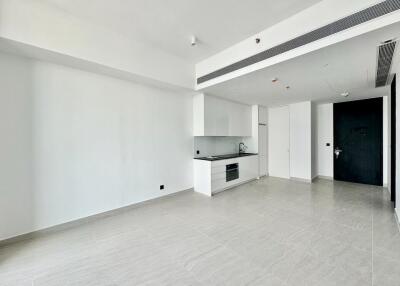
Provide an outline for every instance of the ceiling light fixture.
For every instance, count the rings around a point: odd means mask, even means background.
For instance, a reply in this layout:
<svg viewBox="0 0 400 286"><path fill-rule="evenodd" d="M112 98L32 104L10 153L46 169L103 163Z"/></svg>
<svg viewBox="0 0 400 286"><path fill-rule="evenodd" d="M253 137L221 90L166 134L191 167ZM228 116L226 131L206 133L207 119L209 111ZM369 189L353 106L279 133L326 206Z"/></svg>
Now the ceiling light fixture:
<svg viewBox="0 0 400 286"><path fill-rule="evenodd" d="M349 96L349 92L345 92L341 93L342 98L343 97L345 97Z"/></svg>

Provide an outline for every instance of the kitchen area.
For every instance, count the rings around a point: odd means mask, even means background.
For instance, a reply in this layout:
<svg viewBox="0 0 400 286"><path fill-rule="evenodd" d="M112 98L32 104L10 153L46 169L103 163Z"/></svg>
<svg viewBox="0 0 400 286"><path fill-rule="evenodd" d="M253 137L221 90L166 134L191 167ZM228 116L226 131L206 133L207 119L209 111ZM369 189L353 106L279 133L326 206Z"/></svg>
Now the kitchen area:
<svg viewBox="0 0 400 286"><path fill-rule="evenodd" d="M256 105L252 106L204 94L198 94L193 98L194 146L194 191L210 196L233 187L259 178L268 174L267 151L267 108Z"/></svg>

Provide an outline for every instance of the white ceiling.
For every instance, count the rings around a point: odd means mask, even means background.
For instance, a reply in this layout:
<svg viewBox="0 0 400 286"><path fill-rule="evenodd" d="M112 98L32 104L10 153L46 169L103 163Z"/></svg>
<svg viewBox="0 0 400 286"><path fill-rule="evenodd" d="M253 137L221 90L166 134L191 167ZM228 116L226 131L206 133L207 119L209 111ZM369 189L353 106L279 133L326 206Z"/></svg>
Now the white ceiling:
<svg viewBox="0 0 400 286"><path fill-rule="evenodd" d="M114 0L37 0L57 7L77 17L83 18L91 22L111 29L120 34L138 41L144 41L157 46L162 49L194 63L204 59L281 21L320 1L320 0L284 0L279 1L271 0L252 0L242 1L220 0ZM190 45L190 38L193 34L197 36L200 42L198 46L193 49Z"/></svg>
<svg viewBox="0 0 400 286"><path fill-rule="evenodd" d="M320 102L335 102L382 96L388 94L388 88L375 88L375 79L377 56L377 47L382 41L393 38L400 38L400 24L399 23L384 28L316 51L256 72L230 80L202 90L206 93L249 104L259 104L267 106L275 106L308 100ZM344 98L339 94L346 91L350 93L350 97ZM273 77L280 79L275 83L270 82ZM284 87L290 86L289 91Z"/></svg>

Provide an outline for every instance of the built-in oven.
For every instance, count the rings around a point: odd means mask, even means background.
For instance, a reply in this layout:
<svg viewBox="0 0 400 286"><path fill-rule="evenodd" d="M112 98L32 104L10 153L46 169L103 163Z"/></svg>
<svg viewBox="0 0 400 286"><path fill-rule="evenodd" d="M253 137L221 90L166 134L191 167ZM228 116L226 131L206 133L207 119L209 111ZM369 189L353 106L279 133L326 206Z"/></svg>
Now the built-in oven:
<svg viewBox="0 0 400 286"><path fill-rule="evenodd" d="M237 163L232 163L234 164L230 164L226 165L226 182L232 181L238 179L239 177L239 164Z"/></svg>

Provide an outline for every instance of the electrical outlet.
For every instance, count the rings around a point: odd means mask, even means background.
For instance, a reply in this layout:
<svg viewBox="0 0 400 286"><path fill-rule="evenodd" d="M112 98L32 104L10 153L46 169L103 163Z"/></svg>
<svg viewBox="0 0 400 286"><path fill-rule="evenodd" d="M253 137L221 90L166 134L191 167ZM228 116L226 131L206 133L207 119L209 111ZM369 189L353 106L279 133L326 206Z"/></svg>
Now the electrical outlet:
<svg viewBox="0 0 400 286"><path fill-rule="evenodd" d="M164 185L160 185L160 190L164 190Z"/></svg>
<svg viewBox="0 0 400 286"><path fill-rule="evenodd" d="M200 154L200 151L198 150L197 149L196 154Z"/></svg>

